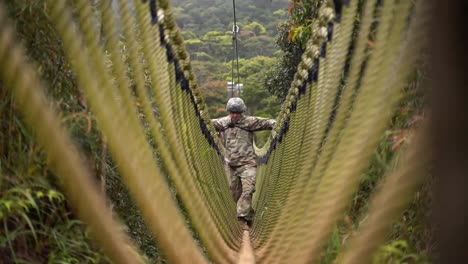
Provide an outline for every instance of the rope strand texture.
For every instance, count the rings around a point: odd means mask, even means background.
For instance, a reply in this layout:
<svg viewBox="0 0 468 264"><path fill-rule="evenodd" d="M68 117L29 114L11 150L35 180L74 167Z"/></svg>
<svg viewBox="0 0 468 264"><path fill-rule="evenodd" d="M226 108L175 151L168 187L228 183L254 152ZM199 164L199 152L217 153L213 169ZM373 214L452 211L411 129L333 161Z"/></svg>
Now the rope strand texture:
<svg viewBox="0 0 468 264"><path fill-rule="evenodd" d="M117 222L112 217L112 213L103 196L99 191L90 171L85 165L82 156L65 130L61 125L58 117L45 95L44 89L34 69L28 63L23 49L14 38L11 26L7 23L3 6L0 4L0 63L2 69L9 69L0 71L1 77L6 87L14 91L14 98L22 111L26 121L30 127L34 128L38 140L47 153L50 167L60 178L69 199L80 217L90 228L94 236L101 244L104 250L115 263L143 263L143 259L139 255L138 250L129 244L129 239Z"/></svg>

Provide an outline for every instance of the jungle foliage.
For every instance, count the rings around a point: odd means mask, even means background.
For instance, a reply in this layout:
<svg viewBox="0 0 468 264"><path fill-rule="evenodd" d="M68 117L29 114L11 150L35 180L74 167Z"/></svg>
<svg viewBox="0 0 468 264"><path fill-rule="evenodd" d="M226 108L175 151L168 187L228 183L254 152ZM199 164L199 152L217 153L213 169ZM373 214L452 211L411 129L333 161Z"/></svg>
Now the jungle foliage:
<svg viewBox="0 0 468 264"><path fill-rule="evenodd" d="M65 196L61 191L57 180L48 169L46 156L41 148L35 141L33 132L25 126L8 90L0 82L0 218L2 226L0 233L0 263L105 263L110 262L91 241L85 226L73 214ZM101 158L102 141L93 118L87 111L69 66L64 57L60 40L45 12L43 1L18 0L2 2L7 7L8 15L13 18L18 38L26 49L30 58L34 60L38 72L46 82L50 84L49 96L55 99L55 107L63 112L62 120L77 144L81 146L87 156L90 165L99 176L103 171L103 165L107 165Z"/></svg>
<svg viewBox="0 0 468 264"><path fill-rule="evenodd" d="M239 74L237 74L237 59L235 55L232 29L234 21L233 2L214 0L177 0L173 2L175 17L180 28L187 48L190 54L197 80L203 92L211 117L219 117L225 115L225 104L229 96L227 92L227 82L242 83L244 88L242 95L246 102L249 109L249 113L266 117L275 117L279 110L280 100L275 96L270 94L267 87L260 85L267 71L273 66L279 50L275 44L275 39L278 24L287 17L287 0L269 0L253 1L239 0L235 1L236 9L236 20L239 30L237 37Z"/></svg>
<svg viewBox="0 0 468 264"><path fill-rule="evenodd" d="M13 96L0 81L0 218L2 225L0 232L0 263L109 263L109 260L92 241L86 227L75 215L60 187L60 182L47 167L47 157L34 138L34 132L23 123L22 118L13 101ZM47 94L55 103L54 107L60 111L63 124L83 152L87 162L110 199L109 201L128 233L149 259L155 262L161 257L152 237L120 177L116 167L107 152L105 140L101 134L94 117L76 84L76 79L64 54L62 42L49 19L44 0L19 0L6 2L6 9L15 27L19 44L24 46L28 56L47 86Z"/></svg>

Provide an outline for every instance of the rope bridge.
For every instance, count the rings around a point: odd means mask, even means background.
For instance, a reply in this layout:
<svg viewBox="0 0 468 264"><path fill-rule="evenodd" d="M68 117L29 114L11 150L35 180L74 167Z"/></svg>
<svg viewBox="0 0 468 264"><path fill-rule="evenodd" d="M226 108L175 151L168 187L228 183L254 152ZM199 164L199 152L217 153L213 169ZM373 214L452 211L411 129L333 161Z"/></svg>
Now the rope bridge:
<svg viewBox="0 0 468 264"><path fill-rule="evenodd" d="M429 5L419 1L335 1L327 0L321 1L319 16L312 25L312 34L268 143L258 150L259 165L254 203L256 218L252 230L244 231L237 221L235 205L230 194L223 164L223 148L215 133L191 68L188 54L174 20L170 2L166 0L135 1L119 0L118 15L108 7L111 0L102 0L100 11L104 41L98 38L100 32L95 26L95 14L89 0L58 1L48 0L47 4L51 19L63 41L63 47L82 91L95 116L121 174L159 245L171 263L209 263L307 263L319 261L321 253L353 194L357 190L361 174L365 169L401 98L409 76L418 62L426 33L425 25L429 16ZM115 263L142 263L143 259L116 219L94 181L94 176L60 120L60 114L45 94L47 83L43 83L21 45L16 42L12 26L1 8L0 19L0 49L1 77L6 87L12 90L18 107L47 153L50 167L59 178L79 217L88 224L95 238ZM424 171L428 157L426 129L423 124L385 177L371 203L367 219L355 235L350 238L336 259L336 263L366 263L385 238L386 232L424 178ZM185 209L193 229L188 227L180 207ZM121 50L119 34L124 34L126 50ZM180 205L174 198L175 193L180 200Z"/></svg>

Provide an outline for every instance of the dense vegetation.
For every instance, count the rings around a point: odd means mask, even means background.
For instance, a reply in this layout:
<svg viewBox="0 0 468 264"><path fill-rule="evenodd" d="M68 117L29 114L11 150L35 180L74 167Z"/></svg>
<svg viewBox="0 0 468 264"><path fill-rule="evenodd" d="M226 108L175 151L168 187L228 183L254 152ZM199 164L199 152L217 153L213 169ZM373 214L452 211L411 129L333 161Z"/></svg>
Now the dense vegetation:
<svg viewBox="0 0 468 264"><path fill-rule="evenodd" d="M0 218L2 226L0 233L0 263L105 263L109 261L91 241L85 227L74 215L57 181L47 168L45 155L35 141L32 132L25 126L12 101L12 96L0 83ZM148 257L155 262L162 259L134 204L131 200L108 153L93 116L82 97L62 50L61 42L45 14L43 0L15 0L6 2L9 16L14 19L19 38L45 81L50 84L48 93L57 102L56 107L61 110L63 123L86 154L96 176L109 196L116 212L128 227L128 232ZM239 50L239 79L244 85L243 96L252 114L270 117L275 116L286 93L310 31L307 27L311 22L316 11L318 1L307 2L293 1L287 10L287 0L238 1L236 3L237 18L240 29L238 38ZM225 114L224 107L227 97L226 82L231 80L233 54L231 29L233 21L232 2L215 0L176 0L174 4L176 17L181 28L201 87L211 114L215 117ZM420 83L424 76L417 71L407 88L409 95L401 105L380 145L342 222L337 226L323 259L323 263L330 263L343 243L364 218L368 200L382 175L407 139L410 132L424 115L422 109L424 104ZM429 182L415 196L414 201L395 225L386 244L375 257L376 263L422 263L428 261L428 254L432 248L430 229L425 225L431 198Z"/></svg>
<svg viewBox="0 0 468 264"><path fill-rule="evenodd" d="M393 161L397 159L403 146L408 143L410 135L425 117L424 107L425 103L425 93L422 83L424 77L422 71L415 71L406 88L407 95L398 107L389 127L383 136L367 170L363 173L358 191L354 196L342 221L338 224L330 241L328 251L324 258L324 263L329 263L341 248L343 243L357 228L366 218L370 199L378 187L383 175L395 165ZM432 228L428 222L431 210L432 196L431 187L433 182L429 179L415 194L413 200L395 224L387 238L386 244L381 247L373 259L373 263L430 263L435 244L432 235Z"/></svg>
<svg viewBox="0 0 468 264"><path fill-rule="evenodd" d="M35 140L32 131L24 124L8 90L0 83L0 218L2 226L0 233L0 263L109 263L108 259L92 241L84 224L77 219L60 188L60 184L48 169L46 156ZM110 198L114 209L126 226L129 234L148 257L156 261L160 256L155 244L126 188L122 182L115 165L108 154L107 149L94 117L76 84L76 80L64 55L62 43L48 17L44 0L19 0L7 2L8 15L14 23L18 38L26 49L29 56L35 64L39 74L48 85L48 94L56 103L55 107L61 111L63 123L85 155L90 166L101 183L102 189Z"/></svg>
<svg viewBox="0 0 468 264"><path fill-rule="evenodd" d="M261 84L266 72L274 65L278 49L275 43L278 24L287 17L287 0L269 0L253 1L239 0L235 1L236 9L236 20L239 30L237 37L239 64L239 75L237 75L237 58L234 52L232 27L234 22L233 2L214 0L196 0L192 1L182 0L175 0L174 5L175 17L184 37L187 48L191 56L197 79L203 91L210 113L214 118L225 114L225 103L228 98L227 87L227 82L233 81L243 83L243 96L249 108L249 113L267 117L275 117L279 109L280 101L277 97L270 94L267 87Z"/></svg>
<svg viewBox="0 0 468 264"><path fill-rule="evenodd" d="M36 143L31 130L27 129L13 103L11 94L0 84L0 181L0 218L2 226L0 233L0 263L105 263L109 261L91 242L85 227L71 212L69 205L56 180L48 169L46 158L40 146ZM50 84L49 95L55 99L56 107L63 112L62 121L87 155L97 175L107 174L105 170L108 165L101 157L101 138L94 121L81 100L81 96L61 48L61 42L44 12L44 1L17 0L19 1L6 1L9 16L15 18L15 25L18 37L26 48L31 59L37 62L37 69L45 81Z"/></svg>

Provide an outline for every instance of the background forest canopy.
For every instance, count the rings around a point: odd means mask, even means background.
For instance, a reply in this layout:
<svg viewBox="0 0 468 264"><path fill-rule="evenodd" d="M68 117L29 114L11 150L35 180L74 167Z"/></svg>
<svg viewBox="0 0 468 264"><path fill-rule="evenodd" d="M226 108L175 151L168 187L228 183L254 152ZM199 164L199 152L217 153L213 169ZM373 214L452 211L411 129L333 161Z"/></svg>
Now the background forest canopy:
<svg viewBox="0 0 468 264"><path fill-rule="evenodd" d="M225 105L228 98L227 87L227 82L233 81L242 83L244 88L242 95L249 109L249 114L253 114L266 117L275 117L279 110L281 99L271 93L264 84L264 80L267 73L275 64L281 52L275 43L278 32L278 25L287 19L289 0L239 0L235 1L236 9L236 19L239 30L237 39L239 59L239 77L237 73L234 54L232 26L234 22L232 1L208 0L173 0L175 18L184 38L186 46L190 54L193 67L211 116L218 117L225 115Z"/></svg>

